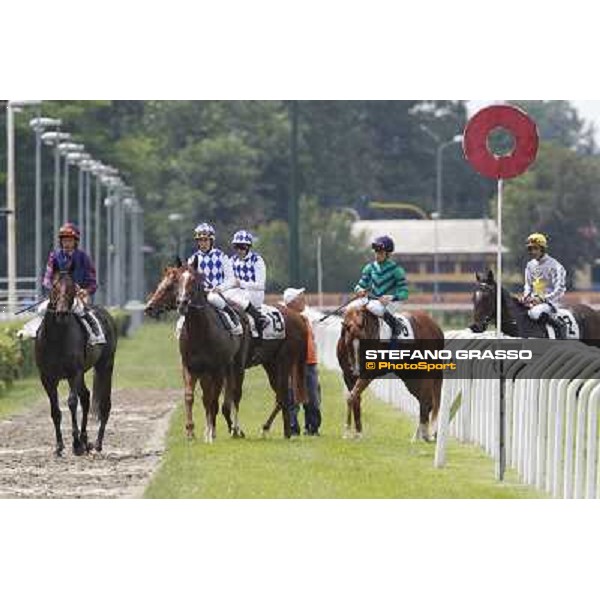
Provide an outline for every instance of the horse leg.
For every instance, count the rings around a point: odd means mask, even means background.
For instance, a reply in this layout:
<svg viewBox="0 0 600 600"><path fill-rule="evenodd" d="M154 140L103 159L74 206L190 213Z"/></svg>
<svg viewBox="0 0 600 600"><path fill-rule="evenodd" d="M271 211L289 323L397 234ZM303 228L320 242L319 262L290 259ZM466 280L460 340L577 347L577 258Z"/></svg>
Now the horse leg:
<svg viewBox="0 0 600 600"><path fill-rule="evenodd" d="M44 388L49 398L51 411L52 420L55 428L56 444L55 452L56 456L61 456L64 449L64 444L61 429L61 412L59 404L58 391L58 380L42 375L41 380Z"/></svg>
<svg viewBox="0 0 600 600"><path fill-rule="evenodd" d="M231 436L235 438L241 438L245 437L244 433L239 424L239 406L241 399L242 388L245 373L242 367L241 371L232 367L226 379L225 398L222 409L223 414L226 418ZM233 418L230 416L233 411Z"/></svg>
<svg viewBox="0 0 600 600"><path fill-rule="evenodd" d="M100 422L94 449L98 452L102 451L106 425L108 421L111 409L112 376L114 365L113 359L104 363L104 362L95 366L94 371L92 410L96 415Z"/></svg>
<svg viewBox="0 0 600 600"><path fill-rule="evenodd" d="M78 391L78 393L82 409L82 417L80 437L80 441L83 451L89 453L92 447L92 445L88 443L87 427L88 417L90 406L90 390L86 387L83 375L81 378L81 385Z"/></svg>
<svg viewBox="0 0 600 600"><path fill-rule="evenodd" d="M78 395L78 390L81 388L80 375L68 379L70 390L68 400L68 405L71 413L73 445L73 451L75 455L80 456L84 452L81 444L80 435L77 419L77 408L79 400Z"/></svg>
<svg viewBox="0 0 600 600"><path fill-rule="evenodd" d="M275 363L269 362L271 363L263 363L263 367L268 377L270 386L275 394L277 394L277 375ZM272 411L262 427L262 436L265 437L268 433L276 416L282 408L276 401L276 403Z"/></svg>
<svg viewBox="0 0 600 600"><path fill-rule="evenodd" d="M223 376L219 374L205 374L199 378L203 394L203 402L205 410L205 421L204 442L209 444L213 442L216 437L216 415L218 411L218 399L223 383Z"/></svg>
<svg viewBox="0 0 600 600"><path fill-rule="evenodd" d="M185 427L188 440L194 439L193 405L194 401L194 393L197 380L197 376L193 375L184 365L183 369L184 391L184 398L186 417L186 423Z"/></svg>
<svg viewBox="0 0 600 600"><path fill-rule="evenodd" d="M359 440L362 436L362 424L361 405L362 393L372 381L368 379L358 379L355 384L352 390L348 401L353 413L355 426L355 432L354 437Z"/></svg>
<svg viewBox="0 0 600 600"><path fill-rule="evenodd" d="M344 371L343 376L345 384L347 388L346 401L347 406L346 419L345 430L344 428L343 438L346 439L350 438L352 435L351 431L352 425L352 404L351 400L352 396L351 392L356 382L357 378L351 375Z"/></svg>
<svg viewBox="0 0 600 600"><path fill-rule="evenodd" d="M277 404L276 404L273 409L271 413L266 421L263 426L263 435L266 435L268 433L273 422L281 409L281 407Z"/></svg>
<svg viewBox="0 0 600 600"><path fill-rule="evenodd" d="M441 403L441 395L443 380L441 377L432 380L432 406L430 422L432 435L434 440L437 440L438 424L438 416Z"/></svg>
<svg viewBox="0 0 600 600"><path fill-rule="evenodd" d="M430 414L432 410L432 402L427 389L421 388L417 397L419 401L419 423L412 441L424 440L426 443L431 441L429 425Z"/></svg>

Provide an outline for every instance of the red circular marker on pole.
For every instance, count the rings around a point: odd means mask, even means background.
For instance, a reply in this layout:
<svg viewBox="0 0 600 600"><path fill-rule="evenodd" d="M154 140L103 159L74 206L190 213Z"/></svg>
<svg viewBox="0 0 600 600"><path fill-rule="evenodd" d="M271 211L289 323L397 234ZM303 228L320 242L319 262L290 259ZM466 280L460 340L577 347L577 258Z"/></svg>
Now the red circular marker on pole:
<svg viewBox="0 0 600 600"><path fill-rule="evenodd" d="M498 189L497 212L497 262L496 285L496 320L497 338L501 339L502 311L502 201L503 180L515 177L525 172L536 158L539 142L537 128L534 122L524 111L509 105L492 105L481 110L472 117L467 124L463 138L463 149L467 160L480 174L497 180ZM500 364L499 416L497 465L497 478L503 481L506 464L506 403L504 391L505 379L502 360ZM508 155L496 155L489 148L488 139L493 130L502 128L510 132L514 138L514 148Z"/></svg>
<svg viewBox="0 0 600 600"><path fill-rule="evenodd" d="M526 171L536 158L539 142L536 124L524 111L509 105L492 105L481 110L469 120L464 133L463 148L467 161L480 173L485 176L496 179L507 179L515 177ZM493 154L488 145L488 137L495 128L503 128L507 130L513 135L515 142L513 150L510 154L500 156Z"/></svg>

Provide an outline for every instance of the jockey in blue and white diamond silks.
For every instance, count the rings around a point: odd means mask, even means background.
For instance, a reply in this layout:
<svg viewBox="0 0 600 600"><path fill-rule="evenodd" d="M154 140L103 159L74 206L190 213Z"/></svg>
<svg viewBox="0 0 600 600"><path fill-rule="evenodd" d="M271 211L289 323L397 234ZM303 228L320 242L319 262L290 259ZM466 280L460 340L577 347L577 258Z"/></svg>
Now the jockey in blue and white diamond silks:
<svg viewBox="0 0 600 600"><path fill-rule="evenodd" d="M249 312L250 300L247 294L238 287L231 260L223 251L214 246L216 234L214 227L207 223L200 223L194 231L194 236L197 241L198 249L188 260L188 264L192 265L197 257L197 270L205 275L205 288L208 302L217 308L227 312L235 324L239 321L234 311L225 300L229 300ZM256 326L260 328L260 321Z"/></svg>
<svg viewBox="0 0 600 600"><path fill-rule="evenodd" d="M266 278L266 266L263 258L257 253L251 249L253 242L253 237L251 233L245 230L239 230L234 234L231 243L236 253L232 258L232 262L235 279L236 287L231 290L231 299L253 317L260 337L264 324L264 319L259 310L264 301Z"/></svg>

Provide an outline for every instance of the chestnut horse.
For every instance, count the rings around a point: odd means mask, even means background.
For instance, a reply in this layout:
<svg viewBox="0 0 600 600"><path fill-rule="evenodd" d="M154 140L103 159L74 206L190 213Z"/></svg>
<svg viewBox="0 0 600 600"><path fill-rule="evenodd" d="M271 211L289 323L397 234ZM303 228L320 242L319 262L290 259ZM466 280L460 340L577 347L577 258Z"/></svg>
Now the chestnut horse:
<svg viewBox="0 0 600 600"><path fill-rule="evenodd" d="M355 437L360 438L362 434L361 395L370 383L372 379L361 379L359 375L358 346L360 340L379 340L379 319L363 306L350 306L346 311L343 319L340 337L337 344L337 358L343 374L344 381L348 391L346 429L344 437L351 436L352 418L354 416ZM435 430L440 404L443 375L441 371L436 371L427 379L404 378L398 373L394 374L403 380L408 390L419 401L419 423L413 439L431 440L430 430ZM416 311L403 314L409 318L416 340L434 340L431 348L441 350L444 346L444 336L442 331L426 312Z"/></svg>
<svg viewBox="0 0 600 600"><path fill-rule="evenodd" d="M113 317L103 308L95 305L92 309L102 324L106 340L105 344L90 346L83 326L72 311L76 290L70 271L65 271L55 275L49 297L49 303L35 340L35 357L42 384L49 398L56 439L55 454L61 457L64 447L61 429L61 413L59 404L58 387L60 380L67 379L70 389L68 404L72 419L73 452L77 455L89 452L92 447L88 442L87 424L90 407L90 392L86 385L84 373L94 367L92 411L99 418L100 424L94 448L99 453L102 449L104 435L111 408L112 377L117 343L117 330ZM81 430L77 421L77 403L81 403L82 413Z"/></svg>
<svg viewBox="0 0 600 600"><path fill-rule="evenodd" d="M285 321L286 335L284 339L258 341L251 338L249 322L245 312L236 310L243 328L243 349L233 364L233 370L225 379L225 398L221 410L227 422L230 433L234 436L245 437L238 421L239 408L245 369L259 364L263 365L276 396L276 406L263 426L262 431L267 433L277 413L285 404L290 383L295 390L295 397L304 402L306 397L305 380L306 338L308 334L305 322L300 316L280 306ZM215 323L210 330L219 329L219 337L236 338L222 324L215 308L208 303L202 286L203 276L190 266L167 267L156 290L146 304L145 313L151 316L157 316L163 312L177 308L187 313L180 339L180 350L186 388L186 404L188 424L192 423L193 394L189 391L193 380L186 375L186 362L193 347L206 354L213 353L212 338L207 338L209 330L193 326L189 322L198 319L194 315L200 311ZM219 393L223 385L216 383L214 387L203 388L205 401L211 406L206 418L213 421L217 411ZM283 410L284 437L292 437L288 411Z"/></svg>

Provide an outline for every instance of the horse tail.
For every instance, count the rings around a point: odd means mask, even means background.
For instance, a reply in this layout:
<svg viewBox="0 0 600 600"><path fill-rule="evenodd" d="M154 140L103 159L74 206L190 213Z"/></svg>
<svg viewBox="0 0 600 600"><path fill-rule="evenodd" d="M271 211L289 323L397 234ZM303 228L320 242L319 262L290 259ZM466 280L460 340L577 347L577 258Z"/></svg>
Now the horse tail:
<svg viewBox="0 0 600 600"><path fill-rule="evenodd" d="M115 322L111 315L103 308L97 307L96 314L105 326L106 344L102 355L94 367L93 392L91 410L93 415L102 422L107 422L111 408L112 379L117 341L117 331Z"/></svg>
<svg viewBox="0 0 600 600"><path fill-rule="evenodd" d="M302 357L299 357L293 362L291 375L292 379L292 387L294 391L294 398L296 399L296 403L300 403L305 404L307 401L306 374L306 359Z"/></svg>

